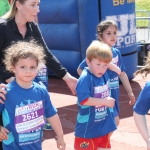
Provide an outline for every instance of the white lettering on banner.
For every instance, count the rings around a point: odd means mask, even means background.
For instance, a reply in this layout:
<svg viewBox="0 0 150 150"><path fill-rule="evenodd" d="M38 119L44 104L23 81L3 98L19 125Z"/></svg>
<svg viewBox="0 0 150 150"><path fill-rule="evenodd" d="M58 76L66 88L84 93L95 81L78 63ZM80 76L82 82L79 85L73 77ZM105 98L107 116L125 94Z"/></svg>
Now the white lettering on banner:
<svg viewBox="0 0 150 150"><path fill-rule="evenodd" d="M134 3L136 1L134 0L127 0L127 3Z"/></svg>
<svg viewBox="0 0 150 150"><path fill-rule="evenodd" d="M133 13L131 14L122 14L115 16L117 15L110 16L106 16L106 19L111 20L113 20L118 26L119 27L118 32L118 36L116 44L116 48L121 48L128 47L132 46L136 44L136 29L135 18L135 14Z"/></svg>
<svg viewBox="0 0 150 150"><path fill-rule="evenodd" d="M125 1L126 0L113 0L113 6L124 5Z"/></svg>
<svg viewBox="0 0 150 150"><path fill-rule="evenodd" d="M134 3L135 3L135 0L113 0L113 6L117 7L115 6L123 5L127 3L127 4Z"/></svg>
<svg viewBox="0 0 150 150"><path fill-rule="evenodd" d="M135 14L129 14L130 26L129 34L135 34L136 33L136 29L135 18Z"/></svg>
<svg viewBox="0 0 150 150"><path fill-rule="evenodd" d="M120 36L125 36L128 32L128 15L127 14L125 15L119 15L117 21L118 22L120 23L120 28L117 33L119 37Z"/></svg>

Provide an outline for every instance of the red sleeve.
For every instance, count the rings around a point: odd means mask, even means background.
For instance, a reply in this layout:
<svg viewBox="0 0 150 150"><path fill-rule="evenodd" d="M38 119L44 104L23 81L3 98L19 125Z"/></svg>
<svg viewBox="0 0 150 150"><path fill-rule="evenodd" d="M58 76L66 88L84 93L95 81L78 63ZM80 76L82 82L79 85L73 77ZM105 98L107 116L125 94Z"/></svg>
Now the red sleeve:
<svg viewBox="0 0 150 150"><path fill-rule="evenodd" d="M88 101L88 98L84 100L79 104L84 105L84 103Z"/></svg>
<svg viewBox="0 0 150 150"><path fill-rule="evenodd" d="M11 0L7 0L9 1L10 4L11 2Z"/></svg>

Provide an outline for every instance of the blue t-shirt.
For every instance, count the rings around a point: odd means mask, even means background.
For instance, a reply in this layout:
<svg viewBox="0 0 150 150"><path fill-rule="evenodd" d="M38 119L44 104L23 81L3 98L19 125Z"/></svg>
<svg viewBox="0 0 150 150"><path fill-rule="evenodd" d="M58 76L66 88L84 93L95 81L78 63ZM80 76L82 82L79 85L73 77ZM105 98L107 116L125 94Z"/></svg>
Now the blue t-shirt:
<svg viewBox="0 0 150 150"><path fill-rule="evenodd" d="M87 138L94 138L102 136L107 134L115 130L117 128L116 127L112 111L114 111L113 110L105 106L89 106L81 105L81 102L90 97L105 98L109 96L110 96L109 78L108 71L102 76L103 77L98 78L94 75L86 68L85 68L82 73L79 79L77 84L76 91L78 99L78 105L79 109L77 117L76 125L75 130L75 135L76 137Z"/></svg>
<svg viewBox="0 0 150 150"><path fill-rule="evenodd" d="M42 142L42 128L45 123L44 116L45 114L46 118L48 118L54 116L57 112L56 108L51 103L49 94L45 88L34 82L32 87L28 89L25 89L21 87L17 84L16 80L13 81L7 85L7 91L6 100L4 104L0 104L0 111L2 114L4 127L8 129L9 131L8 138L7 140L3 140L3 149L6 150L42 150L41 144Z"/></svg>
<svg viewBox="0 0 150 150"><path fill-rule="evenodd" d="M45 86L48 91L48 77L47 66L46 68L45 64L38 64L40 65L38 70L37 75L34 80L35 82L43 86L44 88Z"/></svg>
<svg viewBox="0 0 150 150"><path fill-rule="evenodd" d="M148 81L145 86L140 93L136 102L133 108L136 113L142 115L146 115L148 112L150 108L150 81Z"/></svg>
<svg viewBox="0 0 150 150"><path fill-rule="evenodd" d="M111 92L111 96L116 100L115 102L114 111L117 111L118 114L120 110L119 105L119 78L117 74L118 73L116 73L112 71L111 70L112 74L110 76L110 82ZM112 63L118 66L121 70L121 72L124 72L125 70L125 68L122 57L119 50L113 47L111 48L113 56L112 61ZM87 67L86 60L85 58L79 65L79 66L83 71L84 67Z"/></svg>

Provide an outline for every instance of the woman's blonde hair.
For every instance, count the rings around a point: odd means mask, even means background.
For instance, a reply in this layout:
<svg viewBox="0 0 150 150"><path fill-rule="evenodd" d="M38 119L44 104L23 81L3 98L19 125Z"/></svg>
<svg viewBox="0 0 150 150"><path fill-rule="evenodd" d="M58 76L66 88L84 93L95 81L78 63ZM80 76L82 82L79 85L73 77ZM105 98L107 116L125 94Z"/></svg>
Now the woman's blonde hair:
<svg viewBox="0 0 150 150"><path fill-rule="evenodd" d="M86 54L86 58L91 62L93 58L95 58L99 60L99 61L103 61L103 62L107 63L111 62L112 58L112 52L109 46L108 45L96 40L94 41L93 41L87 49Z"/></svg>
<svg viewBox="0 0 150 150"><path fill-rule="evenodd" d="M1 17L1 18L9 20L15 17L17 11L16 2L17 1L18 1L22 4L24 4L26 0L12 0L10 9L6 14Z"/></svg>
<svg viewBox="0 0 150 150"><path fill-rule="evenodd" d="M11 72L12 72L12 67L14 67L19 60L19 59L23 59L30 58L36 60L37 64L37 67L40 62L45 63L45 59L44 61L45 55L44 50L42 46L39 45L34 41L33 40L29 42L21 41L20 41L16 43L14 43L11 45L6 49L5 50L4 59L3 61L6 67L6 71L7 70Z"/></svg>
<svg viewBox="0 0 150 150"><path fill-rule="evenodd" d="M144 77L143 78L147 76L148 73L149 75L150 71L150 53L149 51L147 57L144 58L146 58L144 64L143 68L140 69L135 72L134 75L135 76L139 74L140 74Z"/></svg>

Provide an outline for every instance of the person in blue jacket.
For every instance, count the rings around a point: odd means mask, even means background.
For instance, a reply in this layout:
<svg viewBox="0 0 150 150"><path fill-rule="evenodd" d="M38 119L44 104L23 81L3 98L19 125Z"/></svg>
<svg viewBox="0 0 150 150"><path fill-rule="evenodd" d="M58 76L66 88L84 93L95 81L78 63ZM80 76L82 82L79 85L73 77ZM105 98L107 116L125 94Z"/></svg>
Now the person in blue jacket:
<svg viewBox="0 0 150 150"><path fill-rule="evenodd" d="M75 150L98 150L96 149L103 150L110 150L111 148L110 142L109 133L115 130L116 126L113 114L113 108L115 103L115 99L111 97L110 82L110 77L111 72L107 69L112 59L112 53L110 47L107 45L98 41L93 41L87 49L86 54L86 62L88 66L88 67L84 69L81 75L78 80L76 89L77 97L78 99L77 104L79 108L77 116L75 131L75 141L74 146ZM117 69L112 69L113 70L117 72L119 71L115 70L118 69L115 65L112 65Z"/></svg>
<svg viewBox="0 0 150 150"><path fill-rule="evenodd" d="M148 125L146 119L146 115L147 115L150 108L150 81L148 81L140 93L135 104L133 108L134 112L133 114L136 125L139 131L146 143L147 149L148 150L150 150L150 134L148 129ZM145 62L145 66L139 70L138 69L135 73L135 75L140 74L144 77L146 77L150 72L150 52L149 52Z"/></svg>
<svg viewBox="0 0 150 150"><path fill-rule="evenodd" d="M115 99L114 114L114 116L116 121L117 127L119 124L119 110L120 112L119 103L119 78L120 78L128 94L130 100L129 104L132 105L135 103L135 97L133 93L127 76L125 71L125 67L119 50L113 47L117 39L117 28L118 30L116 23L110 20L104 20L106 21L101 21L97 26L97 37L98 41L100 41L108 45L111 49L113 54L112 63L119 67L121 70L121 74L118 76L119 75L114 72L113 73L111 76L110 82L111 88L112 97ZM79 66L77 70L78 74L80 75L82 71L87 65L85 59L84 59Z"/></svg>
<svg viewBox="0 0 150 150"><path fill-rule="evenodd" d="M4 127L1 126L0 131L0 137L3 138L2 142L3 146L3 150L42 150L42 129L45 124L45 116L53 128L57 136L57 148L60 149L65 150L65 144L63 136L63 132L57 112L56 108L51 103L49 94L45 87L33 81L37 74L38 70L38 64L45 63L44 59L46 55L45 55L43 47L37 44L33 41L27 41L29 42L21 41L12 45L5 50L4 59L3 61L6 66L7 70L15 74L15 79L6 86L6 90L7 92L6 96L6 100L4 104L0 104L0 112L2 116Z"/></svg>

